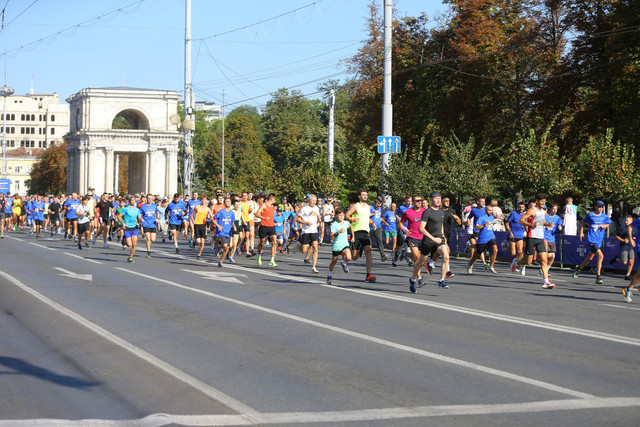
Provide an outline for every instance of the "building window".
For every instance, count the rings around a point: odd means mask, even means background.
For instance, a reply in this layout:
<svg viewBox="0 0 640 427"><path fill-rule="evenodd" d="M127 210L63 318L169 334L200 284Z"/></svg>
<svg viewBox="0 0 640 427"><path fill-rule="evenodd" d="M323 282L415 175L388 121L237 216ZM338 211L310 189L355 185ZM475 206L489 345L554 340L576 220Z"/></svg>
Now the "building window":
<svg viewBox="0 0 640 427"><path fill-rule="evenodd" d="M17 173L21 173L22 171L22 166L16 166L14 172Z"/></svg>
<svg viewBox="0 0 640 427"><path fill-rule="evenodd" d="M35 148L35 141L30 141L30 147Z"/></svg>
<svg viewBox="0 0 640 427"><path fill-rule="evenodd" d="M24 121L25 120L25 116L23 113L21 116L21 120Z"/></svg>
<svg viewBox="0 0 640 427"><path fill-rule="evenodd" d="M33 126L31 129L31 134L35 134L35 129Z"/></svg>
<svg viewBox="0 0 640 427"><path fill-rule="evenodd" d="M15 187L16 193L19 189L20 191L20 181L16 180L15 183Z"/></svg>
<svg viewBox="0 0 640 427"><path fill-rule="evenodd" d="M15 147L15 140L10 140L8 143L10 147Z"/></svg>
<svg viewBox="0 0 640 427"><path fill-rule="evenodd" d="M52 127L51 130L51 135L54 135L55 133L55 128Z"/></svg>
<svg viewBox="0 0 640 427"><path fill-rule="evenodd" d="M8 133L15 134L15 127L11 127L9 130L11 131Z"/></svg>
<svg viewBox="0 0 640 427"><path fill-rule="evenodd" d="M35 121L35 114L32 114L31 117L31 121Z"/></svg>
<svg viewBox="0 0 640 427"><path fill-rule="evenodd" d="M11 114L11 120L14 120L15 122L15 114Z"/></svg>
<svg viewBox="0 0 640 427"><path fill-rule="evenodd" d="M20 128L20 133L23 134L25 134L25 128L23 127Z"/></svg>
<svg viewBox="0 0 640 427"><path fill-rule="evenodd" d="M55 115L51 115L51 121L54 122L55 120Z"/></svg>

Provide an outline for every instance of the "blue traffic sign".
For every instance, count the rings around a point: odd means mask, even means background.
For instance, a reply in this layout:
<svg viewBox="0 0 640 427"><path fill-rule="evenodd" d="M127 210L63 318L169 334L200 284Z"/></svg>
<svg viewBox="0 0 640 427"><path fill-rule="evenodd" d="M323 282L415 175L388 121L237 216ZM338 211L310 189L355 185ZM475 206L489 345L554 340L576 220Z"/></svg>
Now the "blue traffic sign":
<svg viewBox="0 0 640 427"><path fill-rule="evenodd" d="M401 153L401 137L397 136L378 136L377 147L378 145L378 153Z"/></svg>
<svg viewBox="0 0 640 427"><path fill-rule="evenodd" d="M11 180L9 179L0 179L0 192L4 194L7 194L9 191L10 193L10 188Z"/></svg>

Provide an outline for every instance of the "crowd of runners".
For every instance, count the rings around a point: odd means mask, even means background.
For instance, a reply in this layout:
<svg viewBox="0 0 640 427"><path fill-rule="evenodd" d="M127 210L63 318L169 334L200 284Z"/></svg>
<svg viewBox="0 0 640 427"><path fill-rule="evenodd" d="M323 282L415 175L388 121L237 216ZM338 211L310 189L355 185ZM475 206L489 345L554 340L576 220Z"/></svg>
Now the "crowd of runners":
<svg viewBox="0 0 640 427"><path fill-rule="evenodd" d="M418 195L406 196L401 206L393 203L384 211L381 196L370 202L367 190L360 190L355 200L346 207L330 196L323 200L312 194L307 194L302 202L290 203L287 198L246 192L236 195L226 194L218 188L213 199L195 192L190 195L175 194L171 199L152 194L123 196L90 194L81 196L75 193L61 196L25 196L0 194L0 218L1 238L7 232L27 231L39 239L44 233L72 240L79 250L87 250L101 241L104 249L115 243L128 253L127 261L133 264L140 237L144 240L147 258L152 257L152 247L158 239L173 244L176 253L180 253L179 238L186 239L197 260L201 260L206 246L210 247L219 267L235 262L235 256L254 257L258 266L265 264L276 269L278 254L300 252L314 274L319 274L318 261L319 246L330 245L332 255L325 282L330 285L338 261L344 273L349 273L349 264L361 257L365 258L365 282L375 282L373 259L375 251L379 252L381 264L390 261L393 267L406 264L410 271L409 288L413 294L426 283L422 274L433 275L436 261L442 261L437 287L447 289L447 280L454 277L449 261L450 251L448 239L455 227L466 227L469 239L469 260L466 271L472 275L475 262L480 260L484 268L497 275L495 264L498 252L494 230L506 230L509 236L509 250L513 258L510 268L513 273L526 274L526 266L536 263L545 289L556 288L549 273L556 254L556 233L568 226L558 214L558 204L547 201L546 195L539 193L529 205L522 202L506 218L495 201L487 205L483 196L470 202L458 214L450 205L450 199L435 191L428 199ZM603 244L606 230L612 221L604 212L604 202L596 201L594 211L584 217L578 233L582 241L585 237L591 250L582 264L574 268L574 279L596 257L596 284L602 284ZM635 237L640 226L640 219L628 216L617 237L621 244L620 257L615 260L628 266L626 278L632 282L621 290L625 301L632 302L632 290L640 280L640 270L631 278L631 273L636 250L640 253L640 242L636 245Z"/></svg>

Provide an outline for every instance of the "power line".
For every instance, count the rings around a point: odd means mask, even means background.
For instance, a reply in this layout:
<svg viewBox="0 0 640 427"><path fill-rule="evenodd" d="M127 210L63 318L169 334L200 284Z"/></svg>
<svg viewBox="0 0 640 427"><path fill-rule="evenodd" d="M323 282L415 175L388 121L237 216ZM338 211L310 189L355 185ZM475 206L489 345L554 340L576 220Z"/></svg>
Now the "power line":
<svg viewBox="0 0 640 427"><path fill-rule="evenodd" d="M16 16L15 18L5 25L4 24L4 16L6 8L7 3L3 9L2 11L3 17L2 15L3 23L1 30L0 28L0 32L1 32L12 23L16 20L37 2L39 0L34 0L32 3Z"/></svg>

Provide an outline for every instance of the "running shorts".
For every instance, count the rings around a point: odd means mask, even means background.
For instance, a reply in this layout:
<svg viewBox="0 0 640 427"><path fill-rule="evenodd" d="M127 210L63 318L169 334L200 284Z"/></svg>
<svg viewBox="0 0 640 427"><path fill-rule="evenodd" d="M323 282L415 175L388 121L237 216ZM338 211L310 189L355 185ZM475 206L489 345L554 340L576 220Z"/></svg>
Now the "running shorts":
<svg viewBox="0 0 640 427"><path fill-rule="evenodd" d="M130 238L134 236L138 236L139 235L139 231L137 227L130 228L126 227L125 226L124 233L124 238L126 239Z"/></svg>
<svg viewBox="0 0 640 427"><path fill-rule="evenodd" d="M194 238L198 239L201 238L206 238L206 224L195 224L194 227Z"/></svg>
<svg viewBox="0 0 640 427"><path fill-rule="evenodd" d="M277 234L275 230L275 226L260 226L259 229L259 238L262 239L272 236Z"/></svg>
<svg viewBox="0 0 640 427"><path fill-rule="evenodd" d="M544 243L544 239L536 238L527 238L526 242L526 246L525 253L529 256L533 256L535 251L539 253L544 253L548 251Z"/></svg>
<svg viewBox="0 0 640 427"><path fill-rule="evenodd" d="M300 241L302 245L309 245L310 243L317 242L318 240L318 233L302 233L300 237Z"/></svg>
<svg viewBox="0 0 640 427"><path fill-rule="evenodd" d="M476 247L476 251L479 253L483 253L487 247L493 246L497 246L495 239L493 239L483 244L477 244Z"/></svg>
<svg viewBox="0 0 640 427"><path fill-rule="evenodd" d="M370 236L368 231L361 230L355 232L353 240L354 250L358 251L362 251L366 246L371 246L371 241Z"/></svg>
<svg viewBox="0 0 640 427"><path fill-rule="evenodd" d="M341 255L345 250L349 249L349 246L345 246L342 250L338 251L332 251L332 255L333 257L337 257Z"/></svg>
<svg viewBox="0 0 640 427"><path fill-rule="evenodd" d="M143 227L143 231L145 234L148 233L155 233L157 232L157 228L155 227Z"/></svg>

